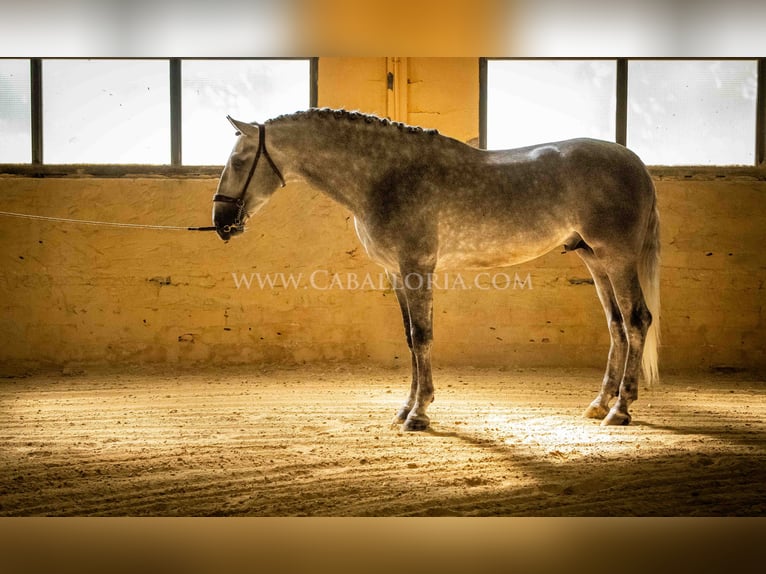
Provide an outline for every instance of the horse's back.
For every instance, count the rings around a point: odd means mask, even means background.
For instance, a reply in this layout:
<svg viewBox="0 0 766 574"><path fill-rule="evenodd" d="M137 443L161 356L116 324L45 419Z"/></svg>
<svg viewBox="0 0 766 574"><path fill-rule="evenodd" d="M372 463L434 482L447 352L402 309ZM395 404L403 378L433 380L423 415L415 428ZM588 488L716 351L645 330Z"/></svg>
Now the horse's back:
<svg viewBox="0 0 766 574"><path fill-rule="evenodd" d="M626 225L632 218L644 219L655 204L654 186L647 168L636 154L622 145L597 139L580 138L536 145L518 149L487 152L482 162L506 183L494 191L500 194L509 194L514 197L516 206L529 209L540 215L547 211L559 219L568 219L574 227L613 220L615 224Z"/></svg>
<svg viewBox="0 0 766 574"><path fill-rule="evenodd" d="M571 185L587 182L586 188L615 181L633 187L637 184L645 188L650 179L645 166L638 156L627 148L617 143L587 138L578 138L554 142L544 143L526 147L505 150L487 151L480 162L487 166L498 167L506 171L509 177L528 175L543 171L555 176L563 184Z"/></svg>
<svg viewBox="0 0 766 574"><path fill-rule="evenodd" d="M620 233L638 238L654 202L653 184L644 165L634 153L619 144L591 139L574 139L509 150L470 152L468 161L452 173L452 179L457 185L445 185L448 189L439 193L440 213L440 262L448 267L464 265L480 267L518 263L537 257L578 236L597 242Z"/></svg>
<svg viewBox="0 0 766 574"><path fill-rule="evenodd" d="M421 154L391 167L383 181L368 197L367 210L359 215L358 234L373 260L390 267L405 257L435 258L441 268L469 267L478 268L515 264L535 258L579 236L596 241L640 226L643 215L653 203L653 187L645 167L635 154L618 144L592 139L574 139L509 150L480 150L455 141L423 149Z"/></svg>

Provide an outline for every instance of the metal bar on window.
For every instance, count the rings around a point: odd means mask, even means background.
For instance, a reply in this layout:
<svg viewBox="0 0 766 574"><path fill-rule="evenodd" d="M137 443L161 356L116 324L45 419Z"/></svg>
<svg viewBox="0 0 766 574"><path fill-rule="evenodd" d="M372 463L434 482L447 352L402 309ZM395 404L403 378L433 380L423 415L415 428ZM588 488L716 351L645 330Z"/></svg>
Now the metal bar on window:
<svg viewBox="0 0 766 574"><path fill-rule="evenodd" d="M488 84L488 67L487 58L480 58L479 61L479 147L482 149L487 149L487 138L488 120L487 116Z"/></svg>
<svg viewBox="0 0 766 574"><path fill-rule="evenodd" d="M310 58L310 99L309 103L310 107L318 107L318 87L319 65L319 58L315 57Z"/></svg>
<svg viewBox="0 0 766 574"><path fill-rule="evenodd" d="M617 59L616 66L616 106L615 139L616 143L627 146L627 125L628 107L627 103L628 97L628 59Z"/></svg>
<svg viewBox="0 0 766 574"><path fill-rule="evenodd" d="M182 163L182 89L181 66L181 60L176 58L169 61L169 70L170 78L169 82L170 94L170 125L171 155L171 165L179 167Z"/></svg>
<svg viewBox="0 0 766 574"><path fill-rule="evenodd" d="M31 130L32 164L38 165L43 163L43 115L42 104L43 100L42 95L42 59L33 57L30 61L30 80L31 102Z"/></svg>
<svg viewBox="0 0 766 574"><path fill-rule="evenodd" d="M756 129L755 160L756 167L766 164L766 59L758 59L757 68L757 85L756 108Z"/></svg>

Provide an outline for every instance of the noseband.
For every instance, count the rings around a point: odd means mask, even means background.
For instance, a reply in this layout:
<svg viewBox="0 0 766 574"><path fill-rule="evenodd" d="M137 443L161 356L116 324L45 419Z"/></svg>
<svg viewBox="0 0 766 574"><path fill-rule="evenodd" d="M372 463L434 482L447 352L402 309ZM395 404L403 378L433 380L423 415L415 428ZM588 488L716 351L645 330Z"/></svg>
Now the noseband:
<svg viewBox="0 0 766 574"><path fill-rule="evenodd" d="M214 195L213 202L232 203L238 205L238 212L235 220L233 224L224 226L223 231L227 233L235 229L242 228L244 224L243 220L245 203L244 197L247 190L258 165L259 160L261 156L265 157L272 170L277 176L281 182L281 186L285 187L286 183L280 171L274 163L267 150L265 144L265 125L258 125L259 137L258 148L241 193L236 197L219 194Z"/></svg>

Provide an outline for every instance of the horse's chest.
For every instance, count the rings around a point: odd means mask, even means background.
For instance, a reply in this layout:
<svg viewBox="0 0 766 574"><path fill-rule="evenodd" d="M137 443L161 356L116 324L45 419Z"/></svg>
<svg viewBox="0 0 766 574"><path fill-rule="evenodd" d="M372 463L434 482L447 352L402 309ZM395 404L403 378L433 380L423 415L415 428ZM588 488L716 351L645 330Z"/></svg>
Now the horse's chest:
<svg viewBox="0 0 766 574"><path fill-rule="evenodd" d="M380 237L373 237L368 226L356 216L354 219L355 229L358 237L370 259L390 269L398 269L398 258L392 242L388 241Z"/></svg>

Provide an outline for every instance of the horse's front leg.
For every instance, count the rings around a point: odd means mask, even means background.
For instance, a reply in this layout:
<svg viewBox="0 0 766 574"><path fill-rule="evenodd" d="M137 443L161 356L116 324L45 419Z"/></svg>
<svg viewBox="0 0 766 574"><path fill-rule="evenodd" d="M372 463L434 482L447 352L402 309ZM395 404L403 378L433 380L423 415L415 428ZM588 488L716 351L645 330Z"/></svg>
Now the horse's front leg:
<svg viewBox="0 0 766 574"><path fill-rule="evenodd" d="M413 360L413 382L414 400L404 422L404 430L413 431L424 430L429 427L430 420L425 411L434 398L431 363L431 350L433 338L433 325L432 274L431 270L415 269L407 269L402 267L402 285L409 313L410 332Z"/></svg>
<svg viewBox="0 0 766 574"><path fill-rule="evenodd" d="M400 275L389 272L389 278L395 293L401 310L406 338L411 357L411 383L409 395L406 400L397 413L392 424L401 424L405 422L415 403L418 389L417 362L413 349L411 326L407 297L402 280Z"/></svg>

